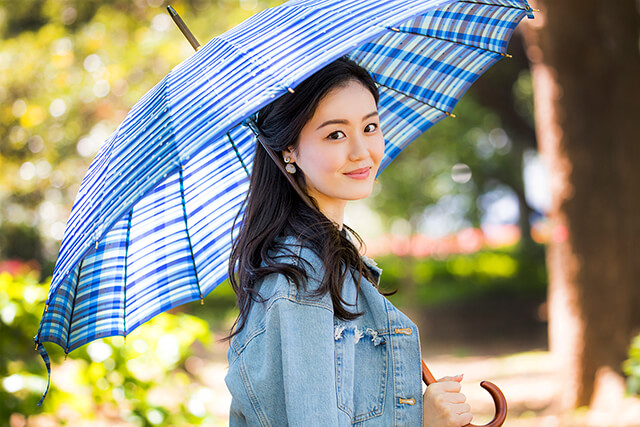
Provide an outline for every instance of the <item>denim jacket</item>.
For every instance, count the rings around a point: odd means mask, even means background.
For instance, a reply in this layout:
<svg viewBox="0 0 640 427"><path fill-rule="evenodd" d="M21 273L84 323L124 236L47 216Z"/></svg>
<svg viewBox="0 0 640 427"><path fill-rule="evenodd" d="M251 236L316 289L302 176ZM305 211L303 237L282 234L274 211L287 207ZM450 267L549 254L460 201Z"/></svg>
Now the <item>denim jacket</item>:
<svg viewBox="0 0 640 427"><path fill-rule="evenodd" d="M281 274L269 274L255 286L261 296L269 300L263 304L253 300L244 328L231 340L227 355L229 366L225 381L232 396L230 412L230 426L385 426L422 426L422 397L421 358L418 329L410 319L391 304L378 290L381 271L371 259L361 257L377 278L375 285L362 277L356 306L346 306L349 311L356 310L365 314L352 321L341 321L334 316L330 295L312 298L308 293L319 286L324 273L322 261L308 248L302 246L290 235L284 241L301 257L311 263L314 271L306 270L309 277L306 290L297 290L295 284ZM341 294L347 303L356 303L356 290L354 278L348 273ZM293 257L277 254L280 262L294 263Z"/></svg>

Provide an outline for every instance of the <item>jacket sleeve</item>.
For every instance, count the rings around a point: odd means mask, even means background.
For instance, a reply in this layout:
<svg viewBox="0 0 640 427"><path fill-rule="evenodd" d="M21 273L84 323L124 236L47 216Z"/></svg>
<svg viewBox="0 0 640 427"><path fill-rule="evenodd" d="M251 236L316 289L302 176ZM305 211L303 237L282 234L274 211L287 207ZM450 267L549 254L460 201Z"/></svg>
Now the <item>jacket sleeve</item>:
<svg viewBox="0 0 640 427"><path fill-rule="evenodd" d="M333 312L328 306L310 301L300 301L282 297L274 301L266 313L264 338L265 350L272 353L273 360L281 359L281 366L272 366L274 376L281 376L283 392L281 396L288 425L325 426L338 426L338 415L335 365L335 350Z"/></svg>

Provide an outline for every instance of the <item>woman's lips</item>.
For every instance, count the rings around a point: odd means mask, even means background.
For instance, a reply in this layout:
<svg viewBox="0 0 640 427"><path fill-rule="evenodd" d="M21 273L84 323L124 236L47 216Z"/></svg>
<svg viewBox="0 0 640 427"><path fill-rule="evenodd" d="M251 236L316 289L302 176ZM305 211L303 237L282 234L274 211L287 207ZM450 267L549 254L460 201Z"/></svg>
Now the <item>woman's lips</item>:
<svg viewBox="0 0 640 427"><path fill-rule="evenodd" d="M358 179L364 179L368 178L370 171L371 167L367 167L365 168L360 169L347 173L345 173L345 175L351 178Z"/></svg>

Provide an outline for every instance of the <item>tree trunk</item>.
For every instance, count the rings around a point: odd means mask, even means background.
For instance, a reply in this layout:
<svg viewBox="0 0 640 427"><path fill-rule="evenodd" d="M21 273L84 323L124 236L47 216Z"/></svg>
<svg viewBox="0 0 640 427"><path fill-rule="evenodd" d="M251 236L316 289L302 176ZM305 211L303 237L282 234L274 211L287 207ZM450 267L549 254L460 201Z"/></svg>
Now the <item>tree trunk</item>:
<svg viewBox="0 0 640 427"><path fill-rule="evenodd" d="M625 357L634 328L639 322L640 288L640 68L638 12L633 0L606 2L591 0L539 0L530 4L542 10L524 29L533 78L537 137L540 151L551 173L552 208L549 214L553 227L553 236L547 252L549 279L549 326L550 348L558 360L563 377L561 395L564 408L589 405L598 386L596 379L598 372L612 372L621 377L621 364Z"/></svg>

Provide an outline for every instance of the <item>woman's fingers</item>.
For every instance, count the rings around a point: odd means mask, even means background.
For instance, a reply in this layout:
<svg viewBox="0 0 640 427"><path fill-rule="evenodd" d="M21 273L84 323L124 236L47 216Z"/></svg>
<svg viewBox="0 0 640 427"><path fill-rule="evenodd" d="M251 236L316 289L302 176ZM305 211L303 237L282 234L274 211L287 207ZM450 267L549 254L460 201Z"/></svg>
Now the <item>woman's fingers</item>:
<svg viewBox="0 0 640 427"><path fill-rule="evenodd" d="M445 376L438 380L438 382L453 381L457 382L461 382L464 376L464 374L458 374L460 375L452 376Z"/></svg>
<svg viewBox="0 0 640 427"><path fill-rule="evenodd" d="M466 402L466 396L462 393L448 393L448 399L450 403L457 404L461 404Z"/></svg>
<svg viewBox="0 0 640 427"><path fill-rule="evenodd" d="M423 398L424 406L424 426L460 427L469 424L473 417L472 417L470 405L466 402L466 398L461 391L461 382L463 375L443 377L437 382L428 386Z"/></svg>
<svg viewBox="0 0 640 427"><path fill-rule="evenodd" d="M465 403L463 404L457 404L449 406L448 410L445 409L445 413L447 413L447 417L449 421L452 425L459 426L464 426L470 423L473 417L471 410L470 405Z"/></svg>
<svg viewBox="0 0 640 427"><path fill-rule="evenodd" d="M460 414L456 423L457 424L461 426L466 426L466 425L471 423L473 416L470 412L465 412L467 413Z"/></svg>
<svg viewBox="0 0 640 427"><path fill-rule="evenodd" d="M455 410L457 414L461 414L469 412L470 414L471 409L470 405L466 403L462 403L455 406Z"/></svg>
<svg viewBox="0 0 640 427"><path fill-rule="evenodd" d="M450 393L456 393L460 392L461 388L461 384L459 382L453 381L440 381L438 382L433 384L428 387L434 387L435 389Z"/></svg>

